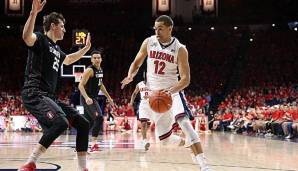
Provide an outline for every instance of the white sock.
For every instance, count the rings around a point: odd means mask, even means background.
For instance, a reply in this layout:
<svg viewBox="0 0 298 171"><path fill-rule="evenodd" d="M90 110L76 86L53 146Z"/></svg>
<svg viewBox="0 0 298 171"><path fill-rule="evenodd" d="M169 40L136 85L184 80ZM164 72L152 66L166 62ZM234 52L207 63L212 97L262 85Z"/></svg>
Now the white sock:
<svg viewBox="0 0 298 171"><path fill-rule="evenodd" d="M78 167L79 171L83 171L86 167L87 159L87 155L81 155L79 156L80 155L77 156L78 162Z"/></svg>
<svg viewBox="0 0 298 171"><path fill-rule="evenodd" d="M201 168L206 168L207 167L207 163L203 153L201 153L195 156L197 163L198 164L199 164Z"/></svg>
<svg viewBox="0 0 298 171"><path fill-rule="evenodd" d="M45 149L43 149L36 147L33 151L31 155L29 157L27 161L27 163L34 162L35 164L41 155L42 154L47 150Z"/></svg>

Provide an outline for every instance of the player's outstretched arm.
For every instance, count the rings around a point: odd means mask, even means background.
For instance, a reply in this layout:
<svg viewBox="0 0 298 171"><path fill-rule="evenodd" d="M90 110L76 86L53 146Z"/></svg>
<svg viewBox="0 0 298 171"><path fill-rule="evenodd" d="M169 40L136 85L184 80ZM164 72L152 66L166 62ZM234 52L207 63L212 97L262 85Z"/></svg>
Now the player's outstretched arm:
<svg viewBox="0 0 298 171"><path fill-rule="evenodd" d="M91 38L90 33L88 33L86 41L86 43L85 47L74 53L67 55L63 62L63 64L68 65L69 65L77 61L84 55L88 52L91 47Z"/></svg>
<svg viewBox="0 0 298 171"><path fill-rule="evenodd" d="M147 55L147 47L148 39L145 39L142 44L140 49L131 65L130 66L127 76L121 82L121 89L122 89L128 84L133 81L134 76L136 75L139 69L143 63Z"/></svg>
<svg viewBox="0 0 298 171"><path fill-rule="evenodd" d="M25 24L23 31L22 37L27 46L33 46L37 38L35 34L33 33L34 29L34 27L37 15L43 8L46 3L46 0L45 0L41 2L41 0L33 0L32 4L32 8L29 16Z"/></svg>
<svg viewBox="0 0 298 171"><path fill-rule="evenodd" d="M129 105L130 104L132 107L133 105L133 103L136 97L139 92L139 88L138 85L137 85L133 93L132 94L130 101Z"/></svg>

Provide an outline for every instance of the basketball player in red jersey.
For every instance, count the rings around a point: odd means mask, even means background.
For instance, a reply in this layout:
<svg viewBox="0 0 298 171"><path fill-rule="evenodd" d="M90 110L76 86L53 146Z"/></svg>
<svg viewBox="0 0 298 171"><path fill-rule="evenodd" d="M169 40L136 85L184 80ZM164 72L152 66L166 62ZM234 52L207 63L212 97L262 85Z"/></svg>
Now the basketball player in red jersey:
<svg viewBox="0 0 298 171"><path fill-rule="evenodd" d="M171 145L169 144L180 146L186 143L184 140L178 136L172 134L172 125L177 122L186 136L191 145L190 147L194 155L194 159L202 171L209 171L211 170L206 163L198 134L196 133L191 124L189 119L190 115L188 111L185 98L182 90L190 84L190 71L188 59L188 52L185 46L180 43L175 37L172 37L173 23L172 19L168 16L162 15L155 20L155 35L147 38L143 42L139 51L131 65L128 72L127 77L123 79L121 83L123 88L132 81L134 77L137 73L140 67L146 58L147 56L147 85L150 90L161 90L171 95L173 102L171 109L167 112L161 114L155 113L153 120L156 125L157 133L162 144L167 145ZM180 76L180 80L178 79L178 75Z"/></svg>

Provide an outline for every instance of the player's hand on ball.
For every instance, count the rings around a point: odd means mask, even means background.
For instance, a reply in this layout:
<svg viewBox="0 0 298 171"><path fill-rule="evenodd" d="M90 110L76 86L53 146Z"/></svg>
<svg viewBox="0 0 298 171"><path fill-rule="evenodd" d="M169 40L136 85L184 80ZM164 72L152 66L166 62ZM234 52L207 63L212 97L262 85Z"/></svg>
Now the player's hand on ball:
<svg viewBox="0 0 298 171"><path fill-rule="evenodd" d="M173 94L171 90L172 89L164 89L160 91L163 92L169 95L170 96Z"/></svg>
<svg viewBox="0 0 298 171"><path fill-rule="evenodd" d="M144 95L144 99L148 99L150 95L146 94Z"/></svg>

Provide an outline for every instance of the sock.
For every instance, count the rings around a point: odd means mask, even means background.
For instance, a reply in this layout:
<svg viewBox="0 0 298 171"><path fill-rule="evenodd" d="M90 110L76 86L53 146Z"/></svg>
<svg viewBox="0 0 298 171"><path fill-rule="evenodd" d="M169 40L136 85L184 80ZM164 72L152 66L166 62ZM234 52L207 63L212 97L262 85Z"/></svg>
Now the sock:
<svg viewBox="0 0 298 171"><path fill-rule="evenodd" d="M35 164L41 155L42 154L46 151L46 148L42 147L43 148L37 147L33 150L33 151L31 155L29 157L27 161L27 163L34 162Z"/></svg>
<svg viewBox="0 0 298 171"><path fill-rule="evenodd" d="M78 163L78 167L79 171L83 171L86 167L87 159L86 160L87 156L85 155L77 155Z"/></svg>

